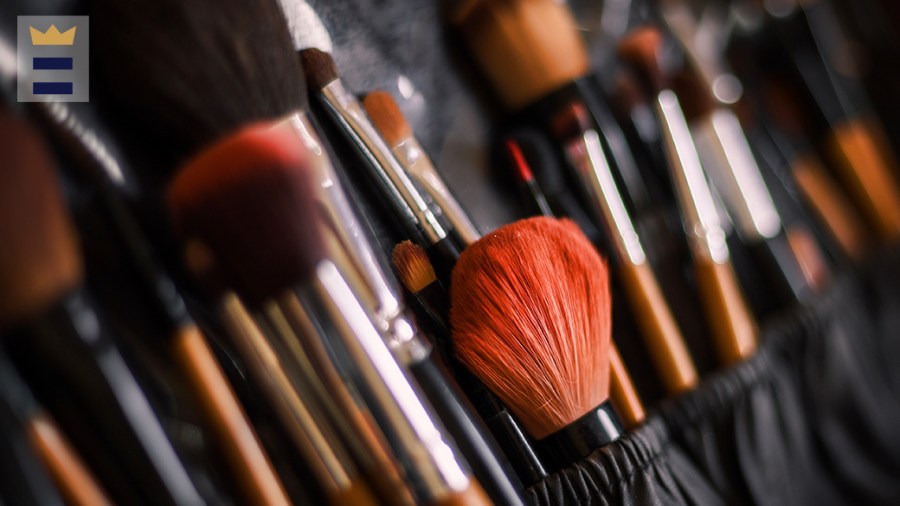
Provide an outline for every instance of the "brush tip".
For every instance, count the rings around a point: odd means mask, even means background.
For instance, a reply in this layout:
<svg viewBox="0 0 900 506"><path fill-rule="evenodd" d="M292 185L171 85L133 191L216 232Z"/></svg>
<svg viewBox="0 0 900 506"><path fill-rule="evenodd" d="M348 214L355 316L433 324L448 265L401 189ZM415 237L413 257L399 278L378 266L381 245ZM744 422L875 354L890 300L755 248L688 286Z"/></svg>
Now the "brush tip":
<svg viewBox="0 0 900 506"><path fill-rule="evenodd" d="M413 132L396 102L390 94L384 91L375 91L366 95L363 101L363 105L369 117L383 138L392 148L413 136Z"/></svg>
<svg viewBox="0 0 900 506"><path fill-rule="evenodd" d="M215 143L200 153L179 170L168 190L167 203L177 231L191 245L193 240L202 243L214 257L212 261L223 281L246 297L251 304L258 303L308 279L324 255L322 241L317 228L314 189L307 170L307 154L288 126L266 123L250 126Z"/></svg>
<svg viewBox="0 0 900 506"><path fill-rule="evenodd" d="M4 112L0 116L0 153L4 153L4 163L0 175L0 272L0 325L25 319L51 304L80 283L83 278L82 261L75 236L75 230L67 211L54 171L54 163L46 147L36 132L22 120Z"/></svg>
<svg viewBox="0 0 900 506"><path fill-rule="evenodd" d="M620 41L617 47L617 53L620 59L627 63L645 79L653 88L655 92L665 88L665 74L661 59L660 51L663 41L663 36L659 29L652 27L644 27L631 32Z"/></svg>
<svg viewBox="0 0 900 506"><path fill-rule="evenodd" d="M404 287L411 293L415 294L437 280L436 274L424 249L418 245L406 240L396 245L392 252L392 262Z"/></svg>
<svg viewBox="0 0 900 506"><path fill-rule="evenodd" d="M520 221L503 227L487 235L463 252L453 272L451 286L451 324L454 343L459 359L491 389L513 411L533 437L541 439L576 420L609 398L609 351L611 332L609 281L606 264L576 225L568 220L539 217Z"/></svg>
<svg viewBox="0 0 900 506"><path fill-rule="evenodd" d="M332 55L317 48L308 48L300 51L299 55L305 74L307 83L312 90L319 91L326 86L340 77L337 66Z"/></svg>

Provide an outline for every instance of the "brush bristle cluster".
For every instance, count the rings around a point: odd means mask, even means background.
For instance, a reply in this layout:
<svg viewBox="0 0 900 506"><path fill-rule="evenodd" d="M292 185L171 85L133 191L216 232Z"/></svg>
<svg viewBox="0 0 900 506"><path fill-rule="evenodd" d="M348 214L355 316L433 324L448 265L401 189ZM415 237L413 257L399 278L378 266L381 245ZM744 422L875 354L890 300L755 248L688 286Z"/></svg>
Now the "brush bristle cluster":
<svg viewBox="0 0 900 506"><path fill-rule="evenodd" d="M607 400L609 393L609 350L611 335L611 305L607 265L573 221L541 217L520 221L501 228L479 240L462 254L453 272L451 287L451 324L455 348L459 359L491 389L512 410L533 437L540 439L557 431Z"/></svg>
<svg viewBox="0 0 900 506"><path fill-rule="evenodd" d="M552 0L483 0L468 2L457 10L454 21L466 41L471 53L493 85L498 96L509 109L516 109L525 106L569 82L586 74L589 66L588 55L574 19L565 4Z"/></svg>
<svg viewBox="0 0 900 506"><path fill-rule="evenodd" d="M363 101L363 105L370 119L389 146L395 146L411 137L413 133L411 128L392 96L384 91L375 91L366 95Z"/></svg>
<svg viewBox="0 0 900 506"><path fill-rule="evenodd" d="M307 106L307 94L303 75L281 7L276 0L157 0L150 2L135 0L96 0L91 3L91 55L96 71L91 84L99 105L121 132L135 139L135 146L147 147L134 158L152 158L154 170L171 171L204 146L246 124L274 120Z"/></svg>
<svg viewBox="0 0 900 506"><path fill-rule="evenodd" d="M0 151L5 159L0 170L0 325L30 316L53 302L80 283L83 275L81 258L78 248L73 225L68 214L54 171L54 165L49 153L34 130L22 121L4 112L0 114Z"/></svg>
<svg viewBox="0 0 900 506"><path fill-rule="evenodd" d="M404 287L411 293L417 293L432 283L436 281L436 274L424 249L410 241L406 240L396 245L392 252L392 262Z"/></svg>
<svg viewBox="0 0 900 506"><path fill-rule="evenodd" d="M332 56L328 53L316 48L307 48L299 52L299 57L303 67L308 86L313 91L317 92L339 78L340 76L337 66Z"/></svg>
<svg viewBox="0 0 900 506"><path fill-rule="evenodd" d="M663 34L655 27L644 27L636 30L629 34L620 41L617 48L617 52L620 58L631 66L656 92L666 87L666 81L660 53L663 42Z"/></svg>
<svg viewBox="0 0 900 506"><path fill-rule="evenodd" d="M313 187L308 173L307 154L289 127L261 124L248 127L216 143L198 155L179 171L168 191L168 205L177 230L186 241L200 241L213 255L219 276L252 303L260 302L306 280L324 255L319 234Z"/></svg>

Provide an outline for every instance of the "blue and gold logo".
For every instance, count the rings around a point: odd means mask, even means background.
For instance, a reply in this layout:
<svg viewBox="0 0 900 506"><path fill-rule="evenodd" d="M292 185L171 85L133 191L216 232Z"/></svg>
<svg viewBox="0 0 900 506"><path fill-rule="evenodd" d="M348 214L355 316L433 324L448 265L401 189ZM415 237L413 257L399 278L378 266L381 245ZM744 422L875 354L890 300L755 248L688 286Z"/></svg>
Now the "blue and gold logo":
<svg viewBox="0 0 900 506"><path fill-rule="evenodd" d="M19 82L18 101L48 101L87 102L89 98L89 73L88 16L18 16L18 24L17 57Z"/></svg>

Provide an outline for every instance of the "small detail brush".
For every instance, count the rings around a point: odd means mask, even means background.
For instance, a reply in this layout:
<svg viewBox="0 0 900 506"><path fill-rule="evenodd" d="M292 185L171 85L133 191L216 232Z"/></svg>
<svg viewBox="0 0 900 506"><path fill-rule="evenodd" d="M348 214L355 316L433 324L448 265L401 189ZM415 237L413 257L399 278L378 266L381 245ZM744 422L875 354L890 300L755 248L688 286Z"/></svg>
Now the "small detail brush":
<svg viewBox="0 0 900 506"><path fill-rule="evenodd" d="M332 56L316 48L308 48L300 51L300 56L309 88L321 101L341 129L367 161L365 165L369 170L372 181L377 185L383 198L403 227L406 235L425 247L440 278L448 280L450 271L459 255L459 247L455 244L443 219L434 213L429 204L431 199L423 196L383 140L354 95L345 87Z"/></svg>
<svg viewBox="0 0 900 506"><path fill-rule="evenodd" d="M441 213L452 226L450 233L455 236L461 250L477 240L481 235L443 180L426 152L416 138L412 129L392 96L384 91L369 92L364 98L363 105L370 119L401 165L412 179L431 197Z"/></svg>
<svg viewBox="0 0 900 506"><path fill-rule="evenodd" d="M453 337L460 360L492 389L517 416L537 443L540 454L554 471L566 466L619 437L621 429L618 418L609 401L610 379L611 306L608 275L605 262L574 223L539 216L507 225L487 235L464 252L453 274L451 321Z"/></svg>

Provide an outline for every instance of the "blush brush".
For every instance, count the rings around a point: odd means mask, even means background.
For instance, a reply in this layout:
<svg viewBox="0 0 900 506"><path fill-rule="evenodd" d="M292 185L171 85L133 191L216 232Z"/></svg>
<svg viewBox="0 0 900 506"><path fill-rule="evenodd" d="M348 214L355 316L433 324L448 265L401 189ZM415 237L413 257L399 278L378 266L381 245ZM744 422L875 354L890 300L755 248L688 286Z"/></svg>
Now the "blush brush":
<svg viewBox="0 0 900 506"><path fill-rule="evenodd" d="M539 216L507 225L487 235L464 252L454 270L451 288L451 324L457 357L509 406L535 440L539 453L554 471L561 468L618 438L621 430L618 418L609 401L610 379L611 305L608 274L605 262L574 223Z"/></svg>
<svg viewBox="0 0 900 506"><path fill-rule="evenodd" d="M453 444L435 418L427 402L399 363L335 264L328 260L315 212L314 191L302 159L275 157L256 142L226 156L218 156L238 141L227 138L204 153L180 171L169 192L169 201L176 211L177 225L184 235L200 241L212 252L223 276L267 323L289 333L299 319L311 319L320 330L330 359L357 393L355 412L371 412L385 440L389 442L414 500L429 504L482 504L488 501Z"/></svg>

